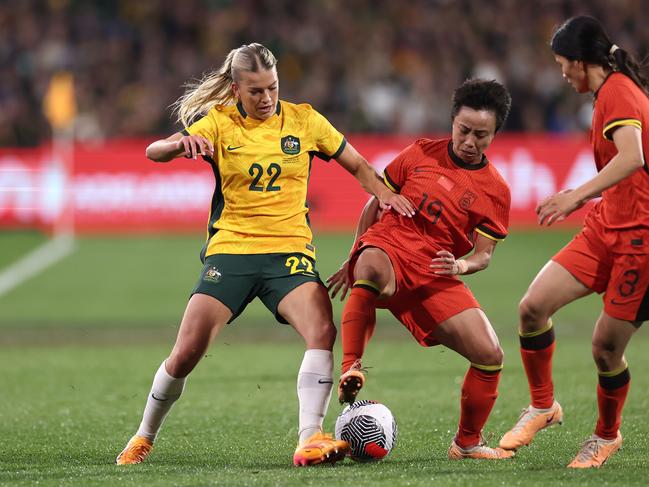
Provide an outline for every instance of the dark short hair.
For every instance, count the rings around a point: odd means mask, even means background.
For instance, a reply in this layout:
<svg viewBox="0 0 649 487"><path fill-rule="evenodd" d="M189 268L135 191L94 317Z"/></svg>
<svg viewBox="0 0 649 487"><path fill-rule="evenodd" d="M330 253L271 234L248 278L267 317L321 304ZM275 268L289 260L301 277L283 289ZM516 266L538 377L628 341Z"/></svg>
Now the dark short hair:
<svg viewBox="0 0 649 487"><path fill-rule="evenodd" d="M486 110L494 113L496 121L496 132L500 129L504 123L508 115L511 105L511 97L506 88L496 80L472 79L468 79L454 91L452 99L452 119L454 120L462 107L467 107L477 110Z"/></svg>

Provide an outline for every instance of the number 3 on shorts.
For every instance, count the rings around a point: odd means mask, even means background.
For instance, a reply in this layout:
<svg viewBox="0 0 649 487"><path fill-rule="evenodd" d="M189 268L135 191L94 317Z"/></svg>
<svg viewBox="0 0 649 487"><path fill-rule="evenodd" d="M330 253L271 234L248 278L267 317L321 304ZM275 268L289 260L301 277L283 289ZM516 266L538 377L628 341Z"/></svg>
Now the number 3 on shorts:
<svg viewBox="0 0 649 487"><path fill-rule="evenodd" d="M290 274L292 275L297 273L310 274L314 274L313 265L311 261L306 257L304 256L300 258L296 256L291 256L286 259L285 266L290 268Z"/></svg>

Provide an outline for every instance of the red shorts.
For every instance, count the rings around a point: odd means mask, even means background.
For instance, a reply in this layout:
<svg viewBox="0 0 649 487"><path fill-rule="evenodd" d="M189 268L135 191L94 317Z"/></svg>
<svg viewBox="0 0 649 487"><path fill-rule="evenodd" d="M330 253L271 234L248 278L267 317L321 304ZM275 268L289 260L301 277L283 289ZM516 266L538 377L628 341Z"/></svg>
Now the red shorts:
<svg viewBox="0 0 649 487"><path fill-rule="evenodd" d="M613 318L633 322L649 320L649 231L637 230L612 231L594 227L585 227L578 235L551 259L565 268L579 281L594 292L603 293L604 311Z"/></svg>
<svg viewBox="0 0 649 487"><path fill-rule="evenodd" d="M362 237L351 252L349 271L353 283L353 271L357 259L363 249L374 247L382 250L388 255L394 270L396 282L396 290L394 295L387 299L378 301L377 307L387 309L408 329L421 346L433 346L440 343L433 337L436 326L466 309L481 307L469 289L459 278L435 275L430 268L425 268L407 258L400 249L386 242Z"/></svg>

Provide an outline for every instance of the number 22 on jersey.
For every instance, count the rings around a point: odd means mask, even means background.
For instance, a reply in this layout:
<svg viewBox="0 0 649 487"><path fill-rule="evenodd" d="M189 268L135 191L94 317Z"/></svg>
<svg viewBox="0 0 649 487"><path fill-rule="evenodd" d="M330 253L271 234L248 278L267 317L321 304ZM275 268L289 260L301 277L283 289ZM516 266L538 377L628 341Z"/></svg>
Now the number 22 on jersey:
<svg viewBox="0 0 649 487"><path fill-rule="evenodd" d="M276 163L271 163L264 172L264 167L258 163L253 163L249 168L248 172L253 179L249 186L249 190L258 192L269 191L281 191L281 186L275 184L281 173L281 166ZM265 187L259 183L265 171L270 177L267 185Z"/></svg>

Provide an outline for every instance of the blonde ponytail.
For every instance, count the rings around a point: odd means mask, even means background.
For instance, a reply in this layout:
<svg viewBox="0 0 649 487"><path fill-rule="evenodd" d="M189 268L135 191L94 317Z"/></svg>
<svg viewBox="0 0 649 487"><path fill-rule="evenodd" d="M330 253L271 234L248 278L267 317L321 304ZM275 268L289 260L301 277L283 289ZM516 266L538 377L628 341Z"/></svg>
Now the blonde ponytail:
<svg viewBox="0 0 649 487"><path fill-rule="evenodd" d="M261 69L269 70L274 68L277 62L272 52L262 45L257 43L247 44L230 51L220 68L209 73L196 83L186 83L185 92L177 101L172 104L173 111L176 115L178 123L186 128L197 118L204 115L212 108L217 105L226 105L234 103L235 99L232 90L232 82L238 79L240 71L257 72Z"/></svg>

